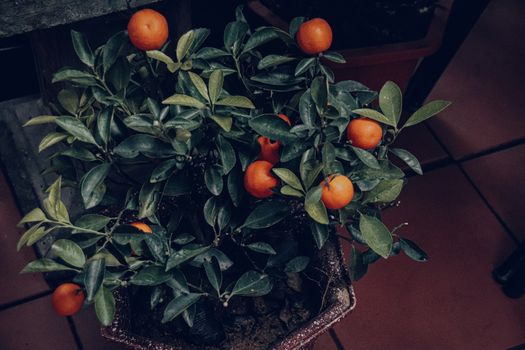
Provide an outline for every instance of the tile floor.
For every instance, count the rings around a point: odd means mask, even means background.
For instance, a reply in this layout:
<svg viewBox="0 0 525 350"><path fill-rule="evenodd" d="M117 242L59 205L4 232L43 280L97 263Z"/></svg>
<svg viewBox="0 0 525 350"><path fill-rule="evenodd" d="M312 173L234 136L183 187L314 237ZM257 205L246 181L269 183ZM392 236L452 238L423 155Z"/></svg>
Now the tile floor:
<svg viewBox="0 0 525 350"><path fill-rule="evenodd" d="M399 233L418 242L430 255L429 263L414 263L401 255L388 262L380 261L371 267L367 276L355 285L358 302L355 312L337 325L332 333L320 337L315 350L436 349L458 350L469 349L525 349L525 297L514 301L503 296L498 285L491 279L490 272L525 236L525 218L521 203L525 193L522 183L525 179L525 119L521 112L525 107L525 90L520 82L525 72L522 61L525 56L525 25L522 19L525 7L521 0L493 0L489 5L435 87L430 98L445 98L454 101L453 107L435 120L412 130L399 140L400 145L413 151L429 170L424 177L410 177L408 186L401 197L401 205L384 214L390 228L406 220L410 224ZM0 234L0 325L0 349L123 349L104 340L99 336L96 318L91 310L86 310L70 319L59 318L51 311L47 286L38 275L18 275L17 271L33 256L28 248L20 254L14 253L18 230L14 227L19 215L5 179L0 176L0 221L5 229Z"/></svg>

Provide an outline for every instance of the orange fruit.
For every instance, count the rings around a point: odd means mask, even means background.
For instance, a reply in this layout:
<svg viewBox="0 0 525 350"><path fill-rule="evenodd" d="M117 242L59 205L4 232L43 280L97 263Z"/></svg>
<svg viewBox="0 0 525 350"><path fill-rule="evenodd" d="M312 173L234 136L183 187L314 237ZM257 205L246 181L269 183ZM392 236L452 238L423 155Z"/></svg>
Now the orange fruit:
<svg viewBox="0 0 525 350"><path fill-rule="evenodd" d="M321 18L315 18L301 24L297 33L296 39L299 46L304 53L311 55L317 54L325 51L331 47L333 35L331 27L327 21Z"/></svg>
<svg viewBox="0 0 525 350"><path fill-rule="evenodd" d="M79 285L72 283L65 283L58 286L52 295L52 305L55 310L59 315L66 316L70 316L76 314L81 308L83 304L85 298L82 289Z"/></svg>
<svg viewBox="0 0 525 350"><path fill-rule="evenodd" d="M380 143L382 136L382 129L379 123L373 120L363 117L352 120L349 124L347 128L347 137L351 144L356 147L364 149L371 149L376 147Z"/></svg>
<svg viewBox="0 0 525 350"><path fill-rule="evenodd" d="M144 9L134 13L129 21L127 26L129 38L134 46L141 50L157 50L161 48L168 39L168 24L166 18L158 12L151 9Z"/></svg>
<svg viewBox="0 0 525 350"><path fill-rule="evenodd" d="M353 185L350 179L343 175L331 175L326 179L321 182L322 190L322 195L321 199L327 209L340 209L344 207L351 202L354 194L354 190Z"/></svg>
<svg viewBox="0 0 525 350"><path fill-rule="evenodd" d="M247 192L253 196L260 199L269 197L273 194L272 189L277 186L278 180L271 174L271 170L274 164L264 160L257 160L250 164L246 170L244 177L244 186Z"/></svg>
<svg viewBox="0 0 525 350"><path fill-rule="evenodd" d="M139 221L131 223L129 225L134 227L139 230L145 233L150 234L153 232L150 226L142 222L137 222Z"/></svg>
<svg viewBox="0 0 525 350"><path fill-rule="evenodd" d="M279 141L273 141L268 138L269 137L261 136L257 139L260 146L260 150L259 159L267 161L275 165L275 164L279 162L279 152L281 144ZM291 122L287 116L283 114L278 114L278 117L283 120L289 125L291 126Z"/></svg>

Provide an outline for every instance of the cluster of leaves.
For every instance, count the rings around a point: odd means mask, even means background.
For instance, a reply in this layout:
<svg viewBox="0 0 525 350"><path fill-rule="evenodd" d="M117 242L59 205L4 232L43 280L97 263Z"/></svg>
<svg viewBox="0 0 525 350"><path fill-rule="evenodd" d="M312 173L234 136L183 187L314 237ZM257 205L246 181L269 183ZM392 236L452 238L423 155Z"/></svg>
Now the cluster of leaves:
<svg viewBox="0 0 525 350"><path fill-rule="evenodd" d="M233 296L260 296L271 292L273 278L298 277L308 264L311 257L301 256L295 239L272 238L271 230L278 230L286 216L299 221L307 216L305 230L311 230L312 244L321 249L338 227L347 227L353 246L350 266L354 280L362 276L370 262L396 254L401 250L415 260L426 261L426 254L412 242L398 236L381 222L381 210L395 200L403 187L405 174L389 160L391 154L406 162L414 172L421 174L421 168L416 158L406 150L389 147L400 132L440 112L448 103L437 100L419 109L400 127L402 97L398 87L390 81L377 93L354 81L334 82L334 75L324 61L345 62L337 52L326 52L316 57L303 57L295 43L294 36L303 19L292 20L289 33L270 26L251 31L239 8L235 20L225 27L223 48L203 47L209 30L201 28L184 33L174 47L174 58L171 54L169 42L162 50L139 52L130 47L126 32L118 33L94 51L80 33L72 32L73 45L85 69L63 68L55 74L54 81L64 83L67 88L59 92L55 115L37 116L26 125L54 123L57 130L45 136L39 147L41 152L53 146L59 149L50 155L50 170L61 175L50 188L42 209L38 208L26 215L20 223L32 225L19 241L19 248L31 245L54 230L60 234L46 257L30 263L24 272L70 271L86 291L88 304L93 302L102 324L111 323L115 303L110 290L120 286L136 285L151 288L151 307L156 308L165 300L163 322L168 322L180 315L188 325L192 326L196 303L204 298L211 298L226 305ZM282 143L281 159L272 172L282 181L271 198L256 201L247 194L243 186L243 172L259 153L257 138L260 134ZM328 212L321 200L321 180L332 174L344 174L354 182L356 193L353 201L341 210ZM385 137L377 150L354 148L345 138L348 122L361 115L382 123ZM63 185L78 187L86 212L72 223L60 194ZM147 221L154 233L146 234L127 224L136 219ZM292 127L276 116L284 112L292 121ZM380 112L369 107L378 96Z"/></svg>

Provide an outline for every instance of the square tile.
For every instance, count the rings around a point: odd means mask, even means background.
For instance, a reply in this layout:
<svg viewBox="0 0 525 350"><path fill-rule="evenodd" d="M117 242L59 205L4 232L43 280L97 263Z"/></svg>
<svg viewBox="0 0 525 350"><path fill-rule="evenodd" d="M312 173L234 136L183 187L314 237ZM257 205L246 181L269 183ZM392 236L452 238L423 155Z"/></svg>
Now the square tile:
<svg viewBox="0 0 525 350"><path fill-rule="evenodd" d="M41 274L19 274L28 262L35 259L35 255L32 248L24 248L19 252L16 251L16 246L19 238L23 230L16 227L16 225L20 219L20 215L17 208L6 180L0 170L0 222L3 228L0 232L0 286L0 305L7 303L45 291L49 289Z"/></svg>
<svg viewBox="0 0 525 350"><path fill-rule="evenodd" d="M66 318L56 314L51 305L51 297L47 296L0 312L0 348L7 350L73 350L77 349L73 336L71 332ZM93 348L84 348L87 350Z"/></svg>
<svg viewBox="0 0 525 350"><path fill-rule="evenodd" d="M454 57L429 96L429 100L436 99L450 100L454 103L438 117L428 122L453 155L456 160L502 144L525 137L525 119L522 114L525 109L525 89L523 89L525 43L522 39L525 34L525 22L522 17L525 12L525 2L518 0L494 0L489 3L486 9L463 44Z"/></svg>
<svg viewBox="0 0 525 350"><path fill-rule="evenodd" d="M463 166L465 170L492 207L505 222L514 235L521 240L525 240L525 219L523 205L523 198L525 198L525 188L522 184L525 179L525 145L521 145L506 150L495 153L463 163Z"/></svg>
<svg viewBox="0 0 525 350"><path fill-rule="evenodd" d="M515 300L506 298L491 277L491 270L514 249L513 243L457 167L451 166L427 173L424 177L412 177L401 197L401 206L385 212L385 222L390 229L405 221L410 225L397 232L401 235L415 241L431 256L427 263L413 262L403 255L394 258L390 261L379 261L370 266L368 274L354 285L358 304L355 311L335 328L338 336L346 348L354 350L369 349L445 349L449 350L478 349L504 349L525 341L525 299Z"/></svg>

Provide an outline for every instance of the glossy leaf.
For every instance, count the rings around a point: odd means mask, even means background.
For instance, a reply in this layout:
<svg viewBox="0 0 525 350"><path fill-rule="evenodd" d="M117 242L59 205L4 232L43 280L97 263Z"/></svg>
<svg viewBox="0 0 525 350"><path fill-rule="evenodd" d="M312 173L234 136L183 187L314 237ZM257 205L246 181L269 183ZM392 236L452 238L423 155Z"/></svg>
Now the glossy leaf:
<svg viewBox="0 0 525 350"><path fill-rule="evenodd" d="M297 190L302 191L303 189L300 181L298 177L290 170L286 168L273 168L272 171L274 173L285 183Z"/></svg>
<svg viewBox="0 0 525 350"><path fill-rule="evenodd" d="M230 295L249 296L253 297L257 296L261 296L267 294L271 291L272 285L268 275L262 274L255 271L247 271L238 279L234 286Z"/></svg>
<svg viewBox="0 0 525 350"><path fill-rule="evenodd" d="M318 249L322 248L326 242L329 236L329 232L328 228L330 228L326 225L319 224L318 222L310 221L310 230L311 232Z"/></svg>
<svg viewBox="0 0 525 350"><path fill-rule="evenodd" d="M256 132L273 140L277 140L281 141L286 142L292 141L296 139L295 135L289 132L290 127L285 121L280 118L277 118L273 115L263 115L249 120L249 124Z"/></svg>
<svg viewBox="0 0 525 350"><path fill-rule="evenodd" d="M423 106L413 113L404 125L403 127L407 127L415 125L420 123L438 114L448 107L452 103L448 101L437 100L428 103Z"/></svg>
<svg viewBox="0 0 525 350"><path fill-rule="evenodd" d="M64 133L54 132L47 134L41 141L38 147L38 151L41 152L50 147L64 140L68 137L68 135Z"/></svg>
<svg viewBox="0 0 525 350"><path fill-rule="evenodd" d="M28 213L18 222L17 227L21 227L26 223L41 221L46 219L46 217L43 211L39 208L35 208Z"/></svg>
<svg viewBox="0 0 525 350"><path fill-rule="evenodd" d="M294 258L287 263L285 267L285 272L296 273L303 271L308 265L311 259L307 256L299 256Z"/></svg>
<svg viewBox="0 0 525 350"><path fill-rule="evenodd" d="M416 173L420 175L423 175L423 171L421 166L417 158L412 154L406 150L398 148L390 148L389 151L398 157L402 160Z"/></svg>
<svg viewBox="0 0 525 350"><path fill-rule="evenodd" d="M206 169L204 178L206 186L211 193L217 196L222 192L224 183L222 177L222 167L217 165L212 165Z"/></svg>
<svg viewBox="0 0 525 350"><path fill-rule="evenodd" d="M329 223L327 211L325 205L321 202L322 186L317 186L308 191L305 198L305 209L308 214L312 219L321 224L327 225Z"/></svg>
<svg viewBox="0 0 525 350"><path fill-rule="evenodd" d="M360 149L362 148L354 147L352 145L352 149L359 159L367 166L373 169L380 169L380 166L377 159L376 159L374 155L366 150Z"/></svg>
<svg viewBox="0 0 525 350"><path fill-rule="evenodd" d="M401 179L388 179L382 181L369 192L366 193L362 204L369 203L386 203L394 201L399 195L403 187L404 181Z"/></svg>
<svg viewBox="0 0 525 350"><path fill-rule="evenodd" d="M259 253L271 255L275 255L277 253L276 252L270 244L263 242L255 242L250 244L246 245L247 248L251 250Z"/></svg>
<svg viewBox="0 0 525 350"><path fill-rule="evenodd" d="M412 241L405 238L400 238L399 240L401 249L405 254L413 260L420 262L424 262L428 261L428 256L417 244Z"/></svg>
<svg viewBox="0 0 525 350"><path fill-rule="evenodd" d="M323 57L330 61L337 63L346 63L346 61L343 55L338 52L334 51L327 51L322 54L322 58Z"/></svg>
<svg viewBox="0 0 525 350"><path fill-rule="evenodd" d="M138 217L143 218L151 216L155 214L158 206L162 197L164 183L149 183L147 182L143 184L139 193L139 208Z"/></svg>
<svg viewBox="0 0 525 350"><path fill-rule="evenodd" d="M90 131L82 122L77 119L72 117L63 116L61 117L57 117L55 121L56 124L79 140L88 143L96 145L97 144L93 136Z"/></svg>
<svg viewBox="0 0 525 350"><path fill-rule="evenodd" d="M231 170L232 170L236 163L236 157L234 148L232 146L223 136L219 135L217 138L217 143L219 152L221 159L223 171L225 175L229 174Z"/></svg>
<svg viewBox="0 0 525 350"><path fill-rule="evenodd" d="M300 76L301 75L305 72L316 63L316 58L314 57L309 57L311 58L307 58L300 60L295 69L294 75L296 76Z"/></svg>
<svg viewBox="0 0 525 350"><path fill-rule="evenodd" d="M178 266L183 263L205 252L210 249L210 246L204 246L198 245L190 244L171 254L166 264L166 272L173 268Z"/></svg>
<svg viewBox="0 0 525 350"><path fill-rule="evenodd" d="M228 96L221 99L216 102L216 105L227 106L243 108L254 109L255 107L251 101L247 97L243 96Z"/></svg>
<svg viewBox="0 0 525 350"><path fill-rule="evenodd" d="M223 130L227 132L231 131L231 126L232 128L233 121L232 117L227 116L213 115L209 117L220 126Z"/></svg>
<svg viewBox="0 0 525 350"><path fill-rule="evenodd" d="M61 271L76 270L72 268L58 263L50 259L45 258L41 259L35 260L27 264L21 272L22 273L50 272L55 271Z"/></svg>
<svg viewBox="0 0 525 350"><path fill-rule="evenodd" d="M359 109L351 110L353 111L351 112L377 121L381 123L395 127L396 125L395 123L383 114L375 110L367 108L363 108Z"/></svg>
<svg viewBox="0 0 525 350"><path fill-rule="evenodd" d="M223 84L224 80L224 76L222 71L220 70L214 70L211 74L209 79L208 86L210 100L212 104L216 103L222 91Z"/></svg>
<svg viewBox="0 0 525 350"><path fill-rule="evenodd" d="M51 252L60 258L65 262L73 266L81 268L85 264L86 260L84 253L81 248L74 242L70 240L64 239L57 239L51 247Z"/></svg>
<svg viewBox="0 0 525 350"><path fill-rule="evenodd" d="M164 311L163 317L161 322L165 323L169 322L181 314L200 299L201 295L202 294L191 293L187 294L183 294L173 299L166 307Z"/></svg>
<svg viewBox="0 0 525 350"><path fill-rule="evenodd" d="M262 58L259 62L257 66L258 69L260 70L277 66L286 63L290 62L296 59L295 57L285 56L272 54Z"/></svg>
<svg viewBox="0 0 525 350"><path fill-rule="evenodd" d="M73 30L71 30L71 35L73 46L77 55L82 62L90 67L94 67L94 56L92 50L83 34Z"/></svg>
<svg viewBox="0 0 525 350"><path fill-rule="evenodd" d="M291 187L291 186L286 185L282 187L281 186L280 193L284 195L289 196L300 198L303 197L303 193Z"/></svg>
<svg viewBox="0 0 525 350"><path fill-rule="evenodd" d="M379 104L382 112L388 119L391 122L386 124L390 125L397 126L402 112L402 94L400 89L395 83L391 81L387 81L383 86L380 91L379 96Z"/></svg>
<svg viewBox="0 0 525 350"><path fill-rule="evenodd" d="M111 166L107 163L103 163L93 168L87 173L86 173L82 179L80 187L81 193L86 209L92 208L100 203L101 199L97 194L97 189L104 181L109 173Z"/></svg>
<svg viewBox="0 0 525 350"><path fill-rule="evenodd" d="M282 202L265 202L258 205L248 216L242 226L247 228L258 229L267 228L279 222L289 215L289 208L287 204Z"/></svg>
<svg viewBox="0 0 525 350"><path fill-rule="evenodd" d="M222 272L219 265L218 260L213 256L209 261L207 260L204 261L203 264L207 278L210 283L217 293L219 296L222 283Z"/></svg>
<svg viewBox="0 0 525 350"><path fill-rule="evenodd" d="M104 278L105 266L105 259L97 259L95 260L90 260L87 264L84 271L84 284L86 292L86 299L88 303L91 303L94 299L98 291L102 284Z"/></svg>
<svg viewBox="0 0 525 350"><path fill-rule="evenodd" d="M208 89L205 83L202 78L198 75L192 72L188 72L189 75L192 82L196 88L199 93L204 99L209 100L208 91Z"/></svg>
<svg viewBox="0 0 525 350"><path fill-rule="evenodd" d="M181 94L175 94L162 101L163 104L174 105L178 105L182 106L193 107L198 109L202 109L206 107L204 103L193 97Z"/></svg>
<svg viewBox="0 0 525 350"><path fill-rule="evenodd" d="M103 326L110 326L113 320L115 312L115 299L111 291L102 285L95 297L95 311L98 319Z"/></svg>
<svg viewBox="0 0 525 350"><path fill-rule="evenodd" d="M362 214L361 213L359 224L359 228L361 232L369 247L375 252L384 258L388 258L392 249L393 241L392 236L390 232L382 222L378 219L374 217Z"/></svg>

